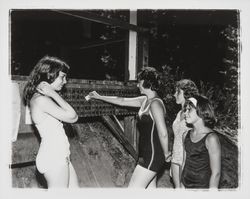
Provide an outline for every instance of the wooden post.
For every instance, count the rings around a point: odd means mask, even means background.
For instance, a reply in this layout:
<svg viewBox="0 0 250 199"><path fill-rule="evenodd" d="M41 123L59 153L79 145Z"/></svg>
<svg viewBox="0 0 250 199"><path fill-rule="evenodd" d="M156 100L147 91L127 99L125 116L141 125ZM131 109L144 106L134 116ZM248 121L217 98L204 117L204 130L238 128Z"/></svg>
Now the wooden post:
<svg viewBox="0 0 250 199"><path fill-rule="evenodd" d="M130 30L128 36L128 40L126 48L128 53L127 57L126 55L128 61L126 63L125 81L130 80L136 80L137 72L137 45L137 32L132 30ZM127 116L125 117L124 118L124 132L125 136L133 147L135 151L138 151L138 143L137 145L138 140L137 137L136 120L135 116ZM137 12L136 10L134 11L130 11L130 24L137 25Z"/></svg>
<svg viewBox="0 0 250 199"><path fill-rule="evenodd" d="M129 49L128 64L129 76L129 80L136 80L136 74L137 72L136 68L137 48L137 32L135 31L130 30L129 33ZM136 25L137 23L137 11L130 11L130 24Z"/></svg>

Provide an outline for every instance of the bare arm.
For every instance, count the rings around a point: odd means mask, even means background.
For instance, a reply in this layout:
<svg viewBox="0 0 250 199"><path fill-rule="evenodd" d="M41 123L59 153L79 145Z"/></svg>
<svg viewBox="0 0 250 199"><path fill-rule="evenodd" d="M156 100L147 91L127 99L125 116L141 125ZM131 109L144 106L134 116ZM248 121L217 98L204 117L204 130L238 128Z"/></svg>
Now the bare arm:
<svg viewBox="0 0 250 199"><path fill-rule="evenodd" d="M209 185L210 188L218 188L219 184L220 177L221 173L221 147L219 139L217 135L213 133L209 135L208 136L206 140L206 146L208 150L209 154L210 161L211 175Z"/></svg>
<svg viewBox="0 0 250 199"><path fill-rule="evenodd" d="M182 172L184 168L186 159L186 153L184 143L185 138L188 132L187 130L182 136L183 150L183 160L180 170L180 184L181 188L185 188L181 181Z"/></svg>
<svg viewBox="0 0 250 199"><path fill-rule="evenodd" d="M141 107L142 103L146 98L146 96L142 96L130 98L119 97L113 96L106 96L100 95L95 91L91 92L89 94L90 100L91 98L100 100L117 105L122 106L137 107Z"/></svg>
<svg viewBox="0 0 250 199"><path fill-rule="evenodd" d="M156 101L153 101L150 107L150 109L152 113L157 129L161 145L165 156L165 160L168 161L169 161L171 153L168 149L168 144L169 146L168 139L168 133L164 117L164 109L163 104L161 104L158 100L154 100Z"/></svg>
<svg viewBox="0 0 250 199"><path fill-rule="evenodd" d="M37 90L43 94L46 95L40 97L35 100L34 105L37 105L43 111L51 115L59 120L70 123L73 123L77 121L78 117L74 109L55 91L51 88L49 84L45 82L46 83L41 82L38 87Z"/></svg>

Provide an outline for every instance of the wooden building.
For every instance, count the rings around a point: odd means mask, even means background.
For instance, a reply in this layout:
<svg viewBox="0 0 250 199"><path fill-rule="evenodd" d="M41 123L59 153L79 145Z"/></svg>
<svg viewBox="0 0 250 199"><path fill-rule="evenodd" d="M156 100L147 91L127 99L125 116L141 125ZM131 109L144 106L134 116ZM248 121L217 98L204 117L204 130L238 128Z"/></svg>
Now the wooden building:
<svg viewBox="0 0 250 199"><path fill-rule="evenodd" d="M87 11L53 10L48 10L44 11L38 10L41 20L37 22L37 25L58 19L62 17L67 24L67 18L75 18L82 21L81 25L85 28L85 35L91 34L90 28L92 23L104 24L113 27L117 27L125 31L124 37L121 41L118 39L112 39L88 42L83 45L77 47L80 49L92 49L100 46L111 45L118 42L124 42L124 75L122 81L110 80L69 79L67 86L67 91L64 97L75 109L79 117L78 122L72 125L65 125L71 144L72 161L79 178L80 187L122 187L127 185L138 157L137 153L138 149L138 135L136 127L136 115L138 110L122 108L98 101L92 100L87 102L84 97L91 91L95 90L104 95L112 95L132 97L138 95L138 91L136 85L136 73L143 67L147 66L148 62L148 52L147 29L137 26L137 11L129 11L129 22L102 17L95 13ZM25 107L22 101L22 92L27 79L26 75L20 75L12 74L13 94L13 112L12 157L12 162L10 166L12 169L12 185L19 188L30 187L46 187L46 183L35 167L35 159L39 145L39 137L31 121L28 107ZM13 10L12 15L18 22L18 14L24 18L35 20L36 15L34 11L22 10ZM16 32L21 30L12 22L12 59L16 55L15 46L20 44L15 43L15 36ZM172 186L163 177L158 186Z"/></svg>

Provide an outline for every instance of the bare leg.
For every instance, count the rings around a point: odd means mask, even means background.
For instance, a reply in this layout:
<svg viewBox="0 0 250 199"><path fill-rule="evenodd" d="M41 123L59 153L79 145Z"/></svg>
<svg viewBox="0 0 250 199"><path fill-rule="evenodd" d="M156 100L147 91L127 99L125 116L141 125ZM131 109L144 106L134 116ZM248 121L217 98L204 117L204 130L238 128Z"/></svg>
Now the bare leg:
<svg viewBox="0 0 250 199"><path fill-rule="evenodd" d="M72 164L71 163L70 161L69 166L69 174L70 172L69 181L69 188L79 188L79 185L77 176L74 168Z"/></svg>
<svg viewBox="0 0 250 199"><path fill-rule="evenodd" d="M139 166L141 165L137 165L132 175L129 185L130 189L131 187L142 188L146 188L152 180L156 175L156 174L157 173L142 167L143 166Z"/></svg>
<svg viewBox="0 0 250 199"><path fill-rule="evenodd" d="M172 176L175 187L176 188L180 188L180 166L178 164L174 163L172 163L171 166Z"/></svg>
<svg viewBox="0 0 250 199"><path fill-rule="evenodd" d="M68 186L69 173L68 170L68 164L62 164L64 165L57 166L53 168L48 170L48 171L44 173L44 175L47 181L48 187L49 188L67 188Z"/></svg>
<svg viewBox="0 0 250 199"><path fill-rule="evenodd" d="M156 188L156 183L157 177L155 176L152 181L151 181L147 187L148 188Z"/></svg>

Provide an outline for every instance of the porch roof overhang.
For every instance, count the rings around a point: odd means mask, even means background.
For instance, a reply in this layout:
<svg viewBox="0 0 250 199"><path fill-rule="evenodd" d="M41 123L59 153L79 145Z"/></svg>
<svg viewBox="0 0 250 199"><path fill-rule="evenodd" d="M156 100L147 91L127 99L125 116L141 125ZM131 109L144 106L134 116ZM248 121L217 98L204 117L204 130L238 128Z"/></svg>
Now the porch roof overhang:
<svg viewBox="0 0 250 199"><path fill-rule="evenodd" d="M103 24L119 27L123 29L139 32L144 33L149 31L147 30L149 29L132 24L119 20L113 19L109 19L91 12L82 10L59 10L53 9L52 11L62 14L74 17L91 21Z"/></svg>

